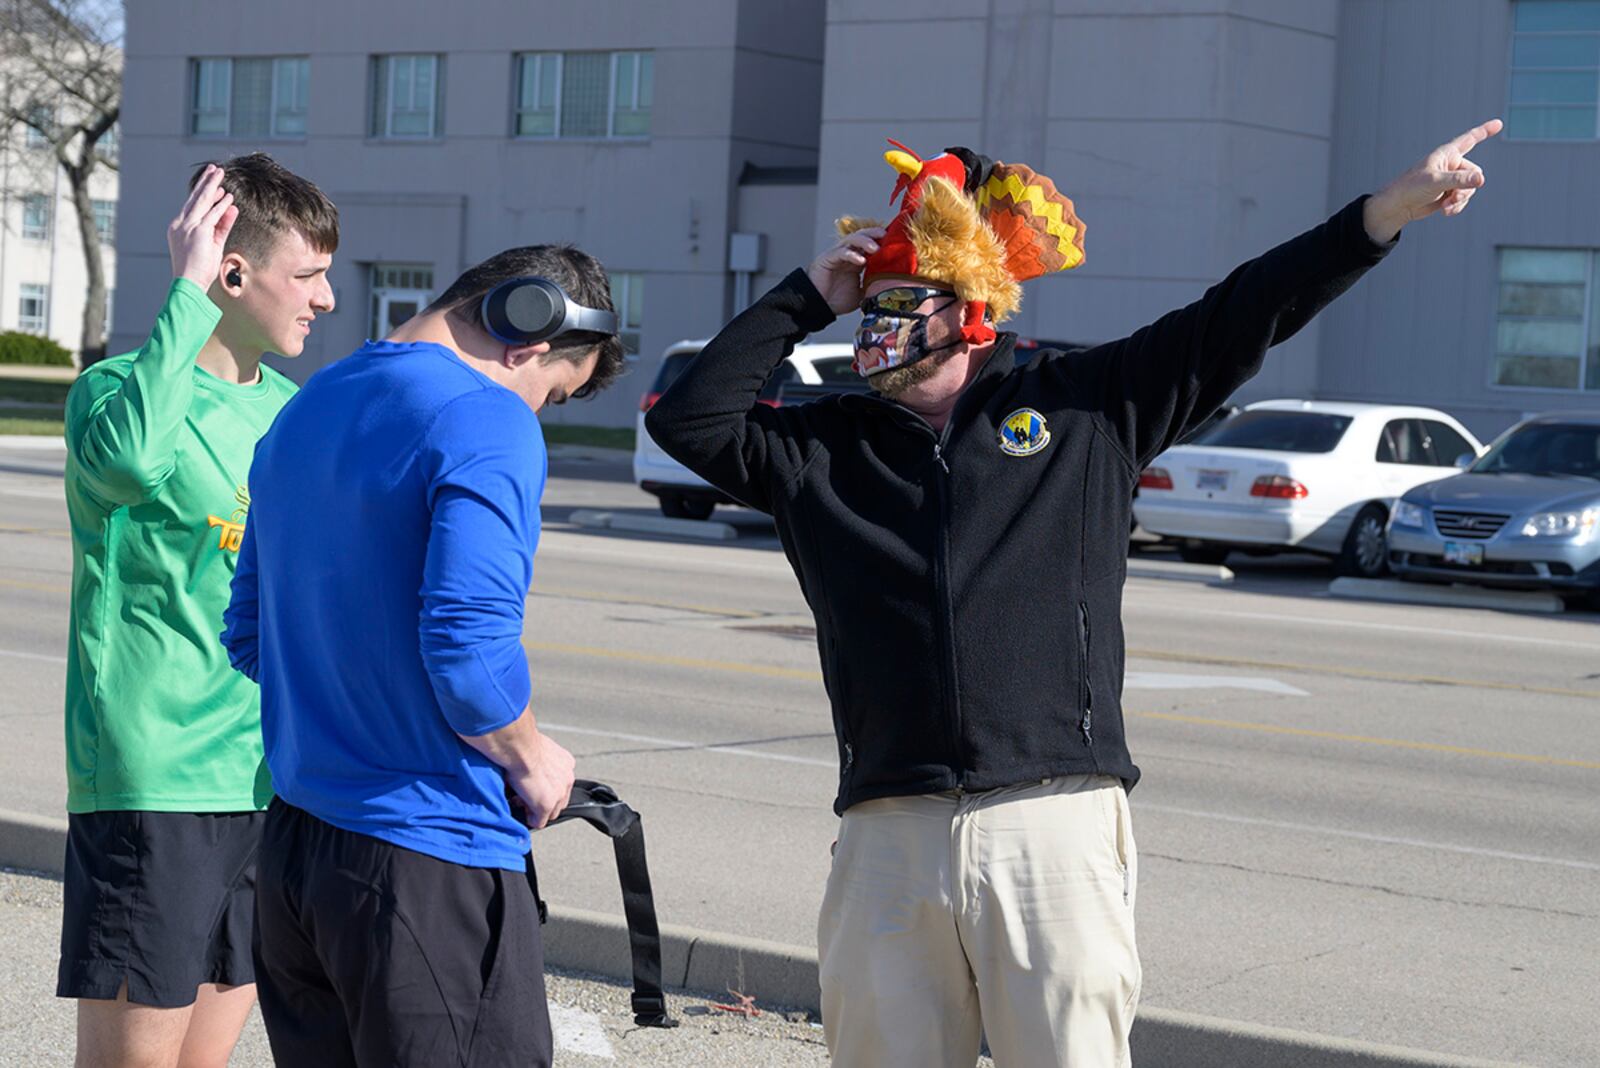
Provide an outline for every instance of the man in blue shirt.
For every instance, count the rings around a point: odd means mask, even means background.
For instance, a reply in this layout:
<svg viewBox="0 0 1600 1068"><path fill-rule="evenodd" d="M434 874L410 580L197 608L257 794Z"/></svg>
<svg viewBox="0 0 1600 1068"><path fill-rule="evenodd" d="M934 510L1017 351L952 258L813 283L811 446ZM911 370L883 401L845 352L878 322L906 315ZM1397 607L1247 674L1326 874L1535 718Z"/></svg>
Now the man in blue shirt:
<svg viewBox="0 0 1600 1068"><path fill-rule="evenodd" d="M622 368L622 349L613 332L528 329L484 297L517 292L516 280L537 276L559 287L581 326L614 325L607 276L598 262L574 248L538 246L505 251L466 272L430 307L394 332L315 374L261 440L250 475L251 519L241 548L223 639L234 666L261 684L264 746L277 797L267 815L259 861L256 954L261 1006L276 1062L284 1065L548 1064L551 1053L538 916L525 880L530 827L542 827L565 806L575 775L572 755L537 730L521 633L548 463L536 411L606 387Z"/></svg>

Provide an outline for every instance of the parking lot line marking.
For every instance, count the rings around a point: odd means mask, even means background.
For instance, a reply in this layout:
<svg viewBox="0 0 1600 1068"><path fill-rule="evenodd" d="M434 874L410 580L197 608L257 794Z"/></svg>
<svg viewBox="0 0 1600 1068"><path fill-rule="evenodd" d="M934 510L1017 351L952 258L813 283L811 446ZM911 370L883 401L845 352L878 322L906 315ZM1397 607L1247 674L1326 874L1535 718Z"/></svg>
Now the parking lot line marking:
<svg viewBox="0 0 1600 1068"><path fill-rule="evenodd" d="M52 537L71 538L70 530L64 529L23 526L14 524L0 524L0 532L30 534L39 534Z"/></svg>
<svg viewBox="0 0 1600 1068"><path fill-rule="evenodd" d="M1529 863L1565 867L1587 871L1600 871L1600 863L1563 858L1518 853L1449 843L1347 830L1340 828L1242 816L1134 801L1134 812L1152 811L1234 823L1341 837L1382 844L1391 844Z"/></svg>
<svg viewBox="0 0 1600 1068"><path fill-rule="evenodd" d="M599 591L554 587L536 587L530 590L530 596L538 596L662 608L731 618L750 619L760 618L768 613L728 608L631 597L609 594Z"/></svg>
<svg viewBox="0 0 1600 1068"><path fill-rule="evenodd" d="M768 665L701 659L560 643L525 641L524 647L531 650L669 666L820 682L823 676L817 671Z"/></svg>
<svg viewBox="0 0 1600 1068"><path fill-rule="evenodd" d="M1453 677L1414 675L1348 667L1279 662L1129 648L1127 658L1226 667L1239 667L1417 685L1428 685L1540 694L1588 699L1600 699L1600 691L1575 689Z"/></svg>
<svg viewBox="0 0 1600 1068"><path fill-rule="evenodd" d="M1129 711L1127 715L1201 726L1312 738L1326 740L1509 761L1578 768L1588 770L1600 770L1600 761L1586 761L1540 755L1514 753L1437 743L1349 734L1305 728L1210 718L1185 714L1145 711Z"/></svg>
<svg viewBox="0 0 1600 1068"><path fill-rule="evenodd" d="M1511 643L1573 648L1600 653L1600 643L1551 638L1499 634L1491 631L1472 631L1415 625L1301 616L1291 614L1220 609L1201 606L1174 604L1168 591L1163 589L1159 609L1163 613L1245 619L1278 623L1294 623L1317 627L1374 630L1424 635L1430 637L1466 638L1498 644ZM1127 587L1127 593L1141 593L1146 591L1132 585Z"/></svg>
<svg viewBox="0 0 1600 1068"><path fill-rule="evenodd" d="M38 583L6 578L0 578L0 586L34 591L56 593L70 593L72 588L68 585L62 585Z"/></svg>

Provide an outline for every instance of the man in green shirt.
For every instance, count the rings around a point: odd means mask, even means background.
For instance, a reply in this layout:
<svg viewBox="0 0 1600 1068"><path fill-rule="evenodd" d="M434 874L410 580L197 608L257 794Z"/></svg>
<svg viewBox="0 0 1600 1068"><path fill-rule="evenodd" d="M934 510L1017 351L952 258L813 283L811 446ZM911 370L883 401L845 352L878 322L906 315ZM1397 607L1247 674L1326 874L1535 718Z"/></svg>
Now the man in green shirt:
<svg viewBox="0 0 1600 1068"><path fill-rule="evenodd" d="M251 951L256 847L272 784L263 759L257 687L231 668L218 636L248 512L247 475L255 446L296 387L260 361L265 352L297 357L316 315L334 308L327 273L338 239L337 210L315 186L259 153L205 166L191 181L189 199L167 230L175 278L144 347L85 370L68 396L66 490L74 557L65 721L69 824L58 996L78 999L78 1064L225 1065L255 997Z"/></svg>

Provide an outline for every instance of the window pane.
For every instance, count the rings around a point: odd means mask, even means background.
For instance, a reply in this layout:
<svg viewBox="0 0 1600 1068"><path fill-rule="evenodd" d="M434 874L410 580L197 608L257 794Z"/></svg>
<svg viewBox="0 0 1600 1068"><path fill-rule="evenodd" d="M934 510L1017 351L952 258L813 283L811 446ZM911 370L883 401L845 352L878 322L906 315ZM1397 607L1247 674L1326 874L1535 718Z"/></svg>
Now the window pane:
<svg viewBox="0 0 1600 1068"><path fill-rule="evenodd" d="M267 136L270 131L272 84L272 61L267 59L237 59L233 61L230 134L235 137L250 138Z"/></svg>
<svg viewBox="0 0 1600 1068"><path fill-rule="evenodd" d="M1510 107L1508 114L1508 136L1517 139L1596 139L1596 109L1592 107L1524 107Z"/></svg>
<svg viewBox="0 0 1600 1068"><path fill-rule="evenodd" d="M1592 287L1589 323L1590 334L1588 349L1588 370L1585 382L1586 390L1600 390L1600 281ZM1594 269L1600 273L1600 253L1596 253Z"/></svg>
<svg viewBox="0 0 1600 1068"><path fill-rule="evenodd" d="M31 240L46 240L50 237L51 215L51 201L47 195L27 195L23 201L22 237Z"/></svg>
<svg viewBox="0 0 1600 1068"><path fill-rule="evenodd" d="M530 54L520 58L518 105L515 133L519 136L554 136L556 132L555 111L555 79L558 57L546 54Z"/></svg>
<svg viewBox="0 0 1600 1068"><path fill-rule="evenodd" d="M519 58L518 94L517 102L519 109L529 109L537 107L539 83L538 78L539 64L537 55L524 55Z"/></svg>
<svg viewBox="0 0 1600 1068"><path fill-rule="evenodd" d="M372 69L372 113L369 134L375 137L381 137L386 135L388 99L388 88L391 60L387 57L374 57Z"/></svg>
<svg viewBox="0 0 1600 1068"><path fill-rule="evenodd" d="M1518 36L1514 41L1513 66L1518 68L1535 67L1600 67L1600 34L1588 35L1552 36Z"/></svg>
<svg viewBox="0 0 1600 1068"><path fill-rule="evenodd" d="M1450 426L1437 421L1430 420L1423 423L1424 430L1430 440L1433 456L1437 466L1453 466L1457 458L1463 454L1475 454L1475 450L1469 442Z"/></svg>
<svg viewBox="0 0 1600 1068"><path fill-rule="evenodd" d="M413 58L413 69L414 73L411 105L414 109L431 111L433 106L435 83L435 56L419 56Z"/></svg>
<svg viewBox="0 0 1600 1068"><path fill-rule="evenodd" d="M271 132L276 136L303 136L306 132L309 62L306 58L279 58L274 61L273 78L274 109Z"/></svg>
<svg viewBox="0 0 1600 1068"><path fill-rule="evenodd" d="M603 138L607 133L608 102L611 60L608 53L566 53L562 63L560 136Z"/></svg>
<svg viewBox="0 0 1600 1068"><path fill-rule="evenodd" d="M115 239L115 221L116 201L97 199L92 201L92 205L96 230L100 241L105 244L113 244Z"/></svg>
<svg viewBox="0 0 1600 1068"><path fill-rule="evenodd" d="M1528 356L1499 356L1495 362L1495 381L1497 385L1573 389L1577 388L1579 375L1579 361L1574 358Z"/></svg>
<svg viewBox="0 0 1600 1068"><path fill-rule="evenodd" d="M1501 250L1501 280L1507 282L1547 282L1584 284L1589 253L1580 250L1506 249Z"/></svg>
<svg viewBox="0 0 1600 1068"><path fill-rule="evenodd" d="M1247 448L1310 453L1328 453L1335 448L1352 421L1351 417L1320 413L1299 412L1268 409L1259 409L1240 413L1223 421L1193 440L1192 444L1219 447Z"/></svg>
<svg viewBox="0 0 1600 1068"><path fill-rule="evenodd" d="M1595 72L1539 72L1535 73L1513 73L1511 80L1511 102L1518 104L1551 103L1592 104L1600 97L1600 75Z"/></svg>
<svg viewBox="0 0 1600 1068"><path fill-rule="evenodd" d="M229 60L203 59L194 62L194 101L190 127L191 133L203 136L225 136L228 132L229 75L231 64Z"/></svg>
<svg viewBox="0 0 1600 1068"><path fill-rule="evenodd" d="M653 53L647 52L640 55L640 61L638 103L641 108L648 109L653 105Z"/></svg>
<svg viewBox="0 0 1600 1068"><path fill-rule="evenodd" d="M1519 31L1578 30L1600 30L1600 3L1595 0L1521 0L1516 4L1515 29Z"/></svg>
<svg viewBox="0 0 1600 1068"><path fill-rule="evenodd" d="M1502 320L1497 325L1497 352L1509 354L1580 356L1584 347L1584 328L1581 320Z"/></svg>
<svg viewBox="0 0 1600 1068"><path fill-rule="evenodd" d="M393 82L392 91L395 109L406 109L412 105L411 93L413 57L396 57L390 61L393 65Z"/></svg>
<svg viewBox="0 0 1600 1068"><path fill-rule="evenodd" d="M1500 286L1499 312L1510 315L1568 317L1583 316L1584 289L1583 285L1562 285L1505 283Z"/></svg>
<svg viewBox="0 0 1600 1068"><path fill-rule="evenodd" d="M631 108L635 101L634 93L637 62L637 53L618 53L615 58L615 79L613 100L618 108Z"/></svg>

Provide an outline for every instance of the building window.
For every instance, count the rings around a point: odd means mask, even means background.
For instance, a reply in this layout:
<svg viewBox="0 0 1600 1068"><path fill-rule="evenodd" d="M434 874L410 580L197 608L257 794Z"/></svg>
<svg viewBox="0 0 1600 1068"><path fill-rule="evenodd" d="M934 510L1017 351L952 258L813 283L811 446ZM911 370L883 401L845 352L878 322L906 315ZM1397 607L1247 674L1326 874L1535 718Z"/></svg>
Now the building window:
<svg viewBox="0 0 1600 1068"><path fill-rule="evenodd" d="M653 52L570 52L566 53L529 53L518 56L515 135L519 137L552 137L578 139L642 138L650 135L653 98Z"/></svg>
<svg viewBox="0 0 1600 1068"><path fill-rule="evenodd" d="M1600 2L1564 0L1517 0L1514 16L1507 136L1526 139L1592 140L1600 138Z"/></svg>
<svg viewBox="0 0 1600 1068"><path fill-rule="evenodd" d="M431 54L376 56L373 63L371 136L382 139L430 139L442 136L442 84L443 57Z"/></svg>
<svg viewBox="0 0 1600 1068"><path fill-rule="evenodd" d="M1588 250L1506 248L1500 249L1500 277L1494 383L1500 386L1578 390L1600 390L1600 285L1596 284L1598 252Z"/></svg>
<svg viewBox="0 0 1600 1068"><path fill-rule="evenodd" d="M25 125L25 145L29 148L43 148L51 145L56 132L54 110L48 104L37 104L29 108Z"/></svg>
<svg viewBox="0 0 1600 1068"><path fill-rule="evenodd" d="M639 354L642 317L644 280L642 274L634 273L613 272L609 275L612 302L619 319L618 334L625 350L631 357Z"/></svg>
<svg viewBox="0 0 1600 1068"><path fill-rule="evenodd" d="M237 57L191 59L191 105L189 133L197 137L269 138L295 139L305 137L309 87L309 59L305 57Z"/></svg>
<svg viewBox="0 0 1600 1068"><path fill-rule="evenodd" d="M119 147L119 124L113 123L100 137L96 145L98 152L107 159L115 161L118 155Z"/></svg>
<svg viewBox="0 0 1600 1068"><path fill-rule="evenodd" d="M35 334L44 334L48 331L49 315L49 289L48 285L32 284L21 284L20 291L18 313L18 330Z"/></svg>
<svg viewBox="0 0 1600 1068"><path fill-rule="evenodd" d="M51 235L52 213L52 201L50 196L45 194L31 194L23 197L22 204L22 221L21 236L28 240L48 240Z"/></svg>
<svg viewBox="0 0 1600 1068"><path fill-rule="evenodd" d="M384 338L410 318L427 307L433 298L433 268L423 264L375 263L371 265L371 282L372 304L369 336L374 339Z"/></svg>
<svg viewBox="0 0 1600 1068"><path fill-rule="evenodd" d="M95 227L101 243L107 245L114 245L115 241L116 210L117 202L113 200L104 200L96 199L91 201Z"/></svg>

